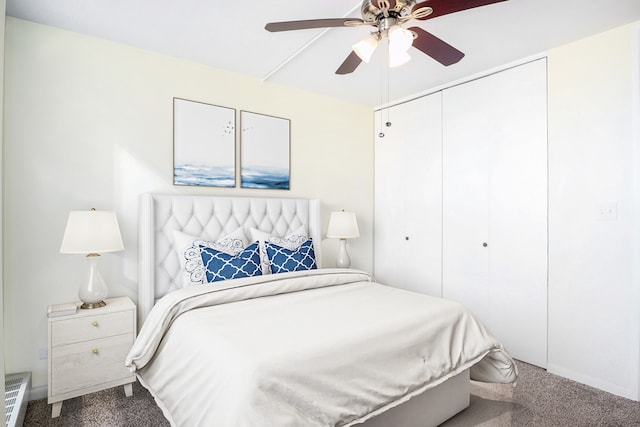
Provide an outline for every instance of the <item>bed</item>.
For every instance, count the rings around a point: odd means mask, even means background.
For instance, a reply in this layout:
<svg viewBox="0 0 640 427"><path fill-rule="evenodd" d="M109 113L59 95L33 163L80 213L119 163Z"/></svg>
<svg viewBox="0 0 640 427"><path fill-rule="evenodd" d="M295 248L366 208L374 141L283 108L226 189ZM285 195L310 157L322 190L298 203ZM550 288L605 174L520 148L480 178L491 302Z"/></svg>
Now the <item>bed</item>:
<svg viewBox="0 0 640 427"><path fill-rule="evenodd" d="M437 426L469 405L469 379L502 383L515 383L518 369L499 341L463 307L456 303L379 284L369 273L350 269L315 268L321 265L320 201L304 199L143 194L139 208L139 335L125 362L153 396L172 426L369 426ZM223 253L229 243L244 240L236 252ZM229 264L237 261L241 264L223 275Z"/></svg>

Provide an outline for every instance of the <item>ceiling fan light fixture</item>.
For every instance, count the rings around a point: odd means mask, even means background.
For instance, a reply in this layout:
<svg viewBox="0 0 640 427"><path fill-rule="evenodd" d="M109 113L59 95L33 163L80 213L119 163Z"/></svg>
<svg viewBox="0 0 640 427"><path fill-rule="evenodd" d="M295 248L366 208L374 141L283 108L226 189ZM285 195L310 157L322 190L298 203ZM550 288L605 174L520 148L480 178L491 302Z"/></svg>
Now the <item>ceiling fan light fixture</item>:
<svg viewBox="0 0 640 427"><path fill-rule="evenodd" d="M389 45L390 52L407 52L412 45L414 38L412 32L396 24L391 27L388 31Z"/></svg>
<svg viewBox="0 0 640 427"><path fill-rule="evenodd" d="M410 55L405 51L391 52L390 49L389 56L389 68L395 68L405 64L411 59Z"/></svg>
<svg viewBox="0 0 640 427"><path fill-rule="evenodd" d="M369 62L378 44L379 39L376 34L372 33L359 42L352 46L353 50L360 59L366 63Z"/></svg>
<svg viewBox="0 0 640 427"><path fill-rule="evenodd" d="M339 18L299 20L267 23L264 28L268 31L274 32L309 29L341 27L351 27L369 25L376 29L370 36L352 46L352 50L334 73L341 75L352 73L363 62L369 62L378 43L384 36L389 38L389 52L390 66L398 66L410 60L408 51L411 46L445 66L449 66L458 62L465 56L463 52L418 26L410 26L409 31L400 26L411 19L424 20L502 2L508 0L362 0L361 14L363 18ZM278 66L265 80L324 33L322 32ZM350 15L356 10L356 6L346 16Z"/></svg>

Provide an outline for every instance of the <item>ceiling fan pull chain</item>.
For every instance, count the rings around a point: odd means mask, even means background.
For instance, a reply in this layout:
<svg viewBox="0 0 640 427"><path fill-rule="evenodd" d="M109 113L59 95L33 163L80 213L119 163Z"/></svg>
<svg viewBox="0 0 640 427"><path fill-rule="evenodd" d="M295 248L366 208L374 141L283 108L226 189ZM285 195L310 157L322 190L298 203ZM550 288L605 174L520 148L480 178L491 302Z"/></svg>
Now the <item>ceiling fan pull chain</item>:
<svg viewBox="0 0 640 427"><path fill-rule="evenodd" d="M387 101L386 105L389 107L391 95L390 97L390 82L392 71L390 67L383 66L386 76L386 91ZM386 50L385 48L386 56L384 63L388 65L390 58L390 54L389 47L388 45ZM390 113L390 108L387 108L387 117L386 126L390 128L390 123L389 119ZM389 46L390 42L387 37L387 43Z"/></svg>
<svg viewBox="0 0 640 427"><path fill-rule="evenodd" d="M379 112L380 114L380 121L379 119L380 127L380 131L378 135L379 138L384 138L385 134L383 131L383 121L385 109L384 104L384 65L380 65L380 102L381 108Z"/></svg>

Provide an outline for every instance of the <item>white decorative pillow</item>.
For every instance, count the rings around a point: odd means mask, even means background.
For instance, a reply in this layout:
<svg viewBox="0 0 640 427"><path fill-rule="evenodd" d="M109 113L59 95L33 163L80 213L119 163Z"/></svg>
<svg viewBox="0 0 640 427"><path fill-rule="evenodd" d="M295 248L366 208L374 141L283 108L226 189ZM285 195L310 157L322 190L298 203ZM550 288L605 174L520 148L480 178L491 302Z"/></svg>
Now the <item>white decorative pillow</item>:
<svg viewBox="0 0 640 427"><path fill-rule="evenodd" d="M239 228L228 235L221 238L214 242L190 235L177 230L173 230L174 244L174 249L177 253L183 278L182 281L182 287L187 287L199 284L207 283L206 270L202 261L200 246L208 247L229 255L235 256L242 252L248 244L243 228Z"/></svg>
<svg viewBox="0 0 640 427"><path fill-rule="evenodd" d="M254 228L250 228L251 240L259 242L261 266L263 275L267 274L271 274L271 270L269 258L267 252L265 243L271 243L287 249L291 251L297 250L304 242L308 240L308 234L305 226L302 225L292 233L284 237L272 235Z"/></svg>

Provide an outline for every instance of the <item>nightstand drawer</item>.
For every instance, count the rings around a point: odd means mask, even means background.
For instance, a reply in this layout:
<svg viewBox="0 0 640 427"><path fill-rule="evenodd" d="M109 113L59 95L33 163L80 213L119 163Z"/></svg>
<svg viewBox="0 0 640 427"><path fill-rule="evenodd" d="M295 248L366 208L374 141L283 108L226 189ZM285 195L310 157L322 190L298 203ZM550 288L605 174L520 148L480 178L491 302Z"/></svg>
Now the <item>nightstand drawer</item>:
<svg viewBox="0 0 640 427"><path fill-rule="evenodd" d="M92 315L65 320L57 321L51 325L51 344L53 347L117 335L128 333L132 331L135 314L133 310L110 313Z"/></svg>
<svg viewBox="0 0 640 427"><path fill-rule="evenodd" d="M125 366L125 358L134 341L134 334L127 334L52 348L51 358L54 366L51 376L52 393L56 395L94 386L116 380L131 377L133 382L133 375Z"/></svg>

